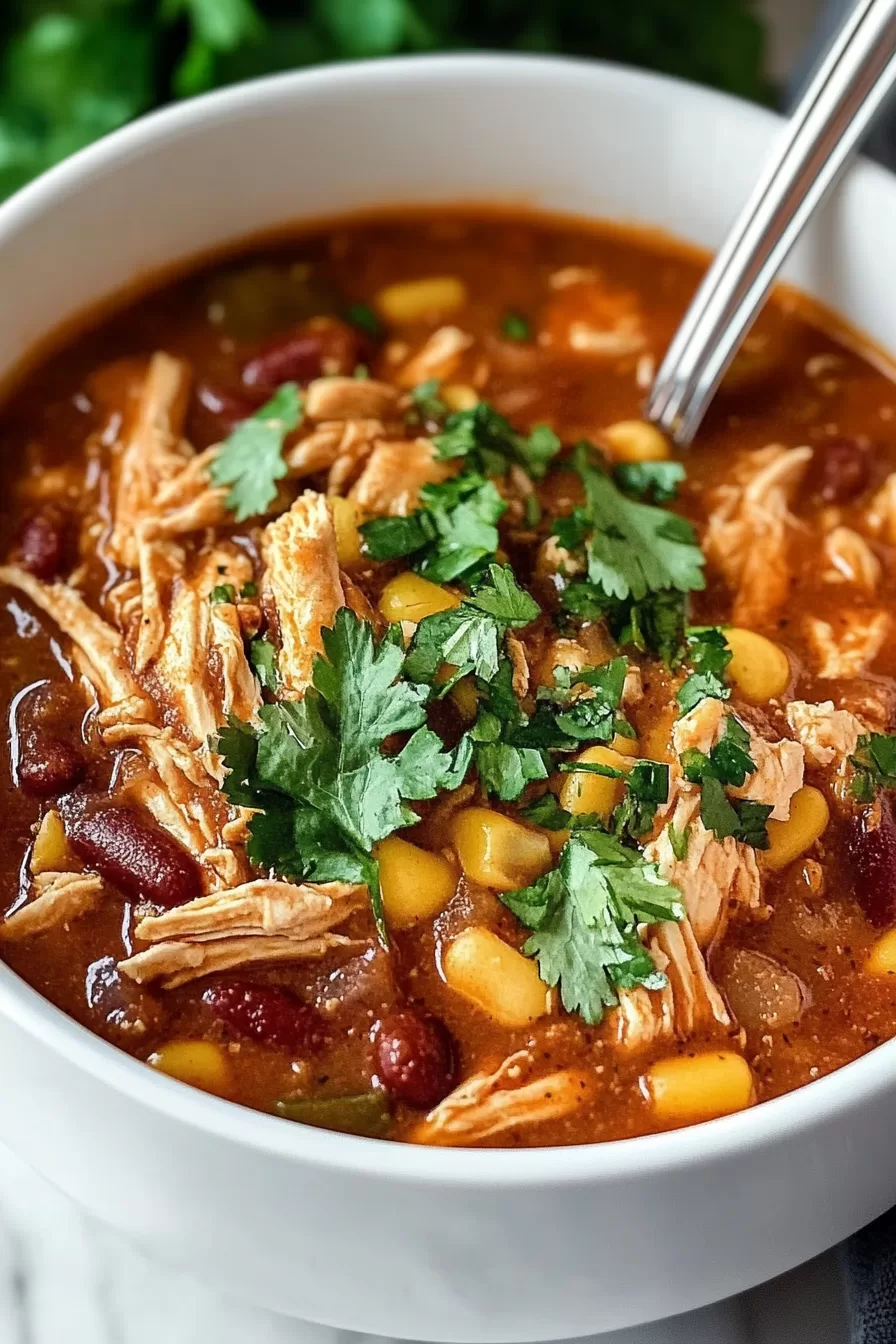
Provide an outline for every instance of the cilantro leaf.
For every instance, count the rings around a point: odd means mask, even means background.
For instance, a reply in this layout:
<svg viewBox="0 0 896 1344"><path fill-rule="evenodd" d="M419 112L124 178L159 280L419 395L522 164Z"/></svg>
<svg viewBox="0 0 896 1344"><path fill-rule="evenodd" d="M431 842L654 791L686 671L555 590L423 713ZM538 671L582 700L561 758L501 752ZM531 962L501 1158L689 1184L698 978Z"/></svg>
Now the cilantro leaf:
<svg viewBox="0 0 896 1344"><path fill-rule="evenodd" d="M620 463L614 469L614 478L621 491L640 499L652 499L654 503L659 504L670 501L677 496L679 484L686 474L685 469L681 463L669 461L642 462Z"/></svg>
<svg viewBox="0 0 896 1344"><path fill-rule="evenodd" d="M472 747L473 759L481 785L486 794L508 801L518 798L528 783L548 778L551 763L541 743L528 741L529 721L512 689L513 667L508 658L502 656L496 675L490 683L479 682L481 697L479 714L468 735Z"/></svg>
<svg viewBox="0 0 896 1344"><path fill-rule="evenodd" d="M222 444L209 469L214 484L231 486L226 501L227 507L233 511L237 523L264 513L277 495L276 483L286 475L287 467L282 454L283 444L287 434L297 427L302 415L302 400L296 383L284 383L255 414L239 424Z"/></svg>
<svg viewBox="0 0 896 1344"><path fill-rule="evenodd" d="M680 830L670 821L666 828L670 846L674 856L679 862L686 859L689 847L690 833L689 827Z"/></svg>
<svg viewBox="0 0 896 1344"><path fill-rule="evenodd" d="M588 1024L598 1024L606 1008L618 1003L618 989L641 985L660 989L666 982L639 938L637 924L684 918L679 892L660 877L656 868L603 832L576 830L561 853L560 864L531 887L501 895L501 899L533 933L522 950L538 960L540 977L551 987L559 986L561 999L567 1011L580 1013Z"/></svg>
<svg viewBox="0 0 896 1344"><path fill-rule="evenodd" d="M346 308L344 315L347 322L376 341L383 335L384 330L383 325L378 315L372 307L363 303L352 303Z"/></svg>
<svg viewBox="0 0 896 1344"><path fill-rule="evenodd" d="M471 469L483 475L505 476L510 466L516 462L538 480L546 474L549 464L560 450L561 442L547 425L536 426L528 436L515 431L507 420L485 402L479 402L475 407L448 415L442 432L433 440L440 459L465 458Z"/></svg>
<svg viewBox="0 0 896 1344"><path fill-rule="evenodd" d="M731 692L725 681L725 671L733 656L722 628L711 627L690 633L687 640L687 658L693 670L678 691L676 697L682 715L686 714L705 698L729 699Z"/></svg>
<svg viewBox="0 0 896 1344"><path fill-rule="evenodd" d="M580 443L573 453L572 464L581 477L585 488L586 504L576 521L587 528L586 551L588 579L610 597L639 600L651 592L673 589L683 592L704 588L702 569L705 562L692 527L686 520L666 510L630 499L618 489L611 478L595 464L590 445Z"/></svg>
<svg viewBox="0 0 896 1344"><path fill-rule="evenodd" d="M603 665L574 672L564 667L554 668L554 688L539 688L538 701L556 706L553 712L555 725L559 732L577 742L610 742L617 732L633 738L634 731L618 711L622 700L628 663L624 657L619 657Z"/></svg>
<svg viewBox="0 0 896 1344"><path fill-rule="evenodd" d="M749 733L742 723L732 714L728 714L725 718L721 737L708 754L695 749L682 752L681 763L684 774L690 782L701 783L710 776L725 785L739 787L743 785L748 775L755 771L756 765L749 753L750 739Z"/></svg>
<svg viewBox="0 0 896 1344"><path fill-rule="evenodd" d="M424 423L439 424L449 415L448 407L439 395L440 383L438 379L433 378L416 385L410 392L413 407L405 416L406 422L410 424Z"/></svg>
<svg viewBox="0 0 896 1344"><path fill-rule="evenodd" d="M264 638L256 638L250 641L248 650L250 662L262 688L271 691L276 691L280 683L279 667L276 648L271 642Z"/></svg>
<svg viewBox="0 0 896 1344"><path fill-rule="evenodd" d="M861 737L858 741L855 755L849 758L856 772L851 782L851 791L858 800L866 802L873 801L876 788L896 789L896 735L873 733Z"/></svg>
<svg viewBox="0 0 896 1344"><path fill-rule="evenodd" d="M432 683L441 665L446 664L458 668L456 679L472 671L484 681L490 682L498 673L501 643L508 628L528 625L541 613L538 604L517 584L510 567L491 564L487 576L459 606L424 618L418 625L405 661L405 673L412 681Z"/></svg>
<svg viewBox="0 0 896 1344"><path fill-rule="evenodd" d="M730 836L757 849L767 849L769 845L766 823L773 807L748 800L732 801L725 795L721 782L712 776L706 776L703 781L701 796L701 820L706 828L713 831L720 840Z"/></svg>
<svg viewBox="0 0 896 1344"><path fill-rule="evenodd" d="M208 596L210 604L234 603L236 598L236 592L234 586L230 584L220 584L212 588Z"/></svg>
<svg viewBox="0 0 896 1344"><path fill-rule="evenodd" d="M434 582L448 582L458 578L493 557L499 546L499 536L496 524L507 507L493 483L470 471L441 484L422 487L420 494L423 507L408 516L375 519L361 526L366 553L376 560L386 560L411 555L411 565L417 572Z"/></svg>
<svg viewBox="0 0 896 1344"><path fill-rule="evenodd" d="M608 597L599 586L587 580L576 580L565 586L560 595L561 607L570 615L586 621L605 620L617 643L632 646L640 652L654 654L672 669L678 666L685 652L688 600L686 594L673 590L650 593L639 601L613 599Z"/></svg>
<svg viewBox="0 0 896 1344"><path fill-rule="evenodd" d="M517 312L513 311L508 311L502 320L500 328L502 337L507 340L524 343L532 340L532 331L531 326L527 319Z"/></svg>
<svg viewBox="0 0 896 1344"><path fill-rule="evenodd" d="M625 796L613 813L613 830L618 837L627 836L637 840L650 831L654 823L657 807L667 802L669 794L669 768L666 764L649 760L641 760L636 762L625 776Z"/></svg>

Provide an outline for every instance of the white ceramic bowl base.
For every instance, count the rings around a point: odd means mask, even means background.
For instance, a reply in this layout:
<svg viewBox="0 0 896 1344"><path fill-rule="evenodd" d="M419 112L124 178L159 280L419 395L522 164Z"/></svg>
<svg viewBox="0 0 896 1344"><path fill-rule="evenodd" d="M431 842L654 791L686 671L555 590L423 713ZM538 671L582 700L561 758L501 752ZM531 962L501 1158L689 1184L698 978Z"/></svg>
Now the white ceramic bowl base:
<svg viewBox="0 0 896 1344"><path fill-rule="evenodd" d="M800 1091L745 1113L676 1133L592 1147L519 1151L428 1150L313 1131L227 1104L159 1076L89 1035L0 966L0 1138L94 1213L136 1237L147 1248L265 1306L320 1322L367 1332L444 1341L529 1341L608 1330L679 1312L745 1289L831 1246L896 1200L896 1042ZM767 113L706 91L618 68L555 61L473 56L336 67L236 88L146 119L62 165L0 209L0 378L57 325L149 271L271 226L367 207L432 202L501 202L653 224L703 245L716 246L749 189L780 123ZM886 174L861 164L795 255L787 277L840 311L885 346L896 349L896 185Z"/></svg>

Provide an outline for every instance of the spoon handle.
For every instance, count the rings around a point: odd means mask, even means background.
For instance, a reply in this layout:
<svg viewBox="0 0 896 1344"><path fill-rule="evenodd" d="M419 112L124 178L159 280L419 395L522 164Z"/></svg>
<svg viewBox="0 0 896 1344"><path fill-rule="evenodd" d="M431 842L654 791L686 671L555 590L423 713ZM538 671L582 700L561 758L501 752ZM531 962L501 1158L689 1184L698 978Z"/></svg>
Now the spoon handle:
<svg viewBox="0 0 896 1344"><path fill-rule="evenodd" d="M690 443L722 378L765 299L784 260L816 208L830 190L896 82L896 0L859 0L844 22L784 130L778 146L726 240L706 274L672 342L649 395L645 413L681 444Z"/></svg>

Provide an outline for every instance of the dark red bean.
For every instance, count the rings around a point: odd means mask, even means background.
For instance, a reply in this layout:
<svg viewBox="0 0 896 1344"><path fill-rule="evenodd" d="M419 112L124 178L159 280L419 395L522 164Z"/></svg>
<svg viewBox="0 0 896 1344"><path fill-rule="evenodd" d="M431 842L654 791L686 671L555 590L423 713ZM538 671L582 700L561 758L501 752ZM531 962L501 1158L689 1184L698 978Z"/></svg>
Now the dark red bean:
<svg viewBox="0 0 896 1344"><path fill-rule="evenodd" d="M843 504L853 499L868 486L870 474L870 458L869 447L852 438L839 437L828 440L815 449L811 471L811 483L816 494L826 503Z"/></svg>
<svg viewBox="0 0 896 1344"><path fill-rule="evenodd" d="M40 580L49 581L58 576L64 565L65 539L62 517L55 512L47 511L36 515L26 521L19 538L20 565Z"/></svg>
<svg viewBox="0 0 896 1344"><path fill-rule="evenodd" d="M323 1021L317 1011L289 991L273 986L265 986L236 981L210 987L203 995L203 1000L220 1020L238 1035L273 1048L304 1054L318 1046L324 1037Z"/></svg>
<svg viewBox="0 0 896 1344"><path fill-rule="evenodd" d="M16 770L17 780L23 791L33 796L44 798L55 797L67 792L81 782L86 773L86 761L81 751L74 745L60 738L42 733L35 733L28 736L21 745Z"/></svg>
<svg viewBox="0 0 896 1344"><path fill-rule="evenodd" d="M396 1099L423 1109L429 1109L439 1103L454 1087L457 1074L457 1058L455 1044L445 1025L439 1019L407 1009L391 1013L381 1022L375 1037L376 1067L384 1087Z"/></svg>
<svg viewBox="0 0 896 1344"><path fill-rule="evenodd" d="M199 866L193 857L166 833L144 822L137 813L122 807L107 807L69 822L66 829L72 847L88 866L117 887L127 896L166 908L180 905L200 896L203 891Z"/></svg>
<svg viewBox="0 0 896 1344"><path fill-rule="evenodd" d="M847 855L854 878L856 898L871 923L879 927L891 926L896 920L896 827L890 802L882 795L875 803L850 821L847 839Z"/></svg>
<svg viewBox="0 0 896 1344"><path fill-rule="evenodd" d="M348 325L335 318L317 318L303 323L267 342L243 365L242 378L246 386L272 393L284 382L291 381L302 383L325 374L347 374L352 372L358 362L360 346L360 335Z"/></svg>

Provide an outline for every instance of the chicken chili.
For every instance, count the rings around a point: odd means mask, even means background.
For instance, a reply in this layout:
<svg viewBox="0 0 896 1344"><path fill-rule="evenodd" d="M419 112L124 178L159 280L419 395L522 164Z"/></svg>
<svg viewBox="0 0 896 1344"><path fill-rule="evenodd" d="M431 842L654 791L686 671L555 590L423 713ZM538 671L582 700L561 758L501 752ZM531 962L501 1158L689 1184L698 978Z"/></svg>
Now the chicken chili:
<svg viewBox="0 0 896 1344"><path fill-rule="evenodd" d="M174 283L82 336L23 382L0 416L0 453L10 505L3 520L0 683L8 711L1 951L6 963L79 1022L156 1069L226 1098L312 1125L438 1146L582 1143L653 1132L734 1111L812 1081L896 1034L896 649L890 636L896 581L896 388L795 299L779 294L740 353L695 448L681 455L639 415L646 387L701 273L702 260L655 239L547 219L433 213L337 226Z"/></svg>

